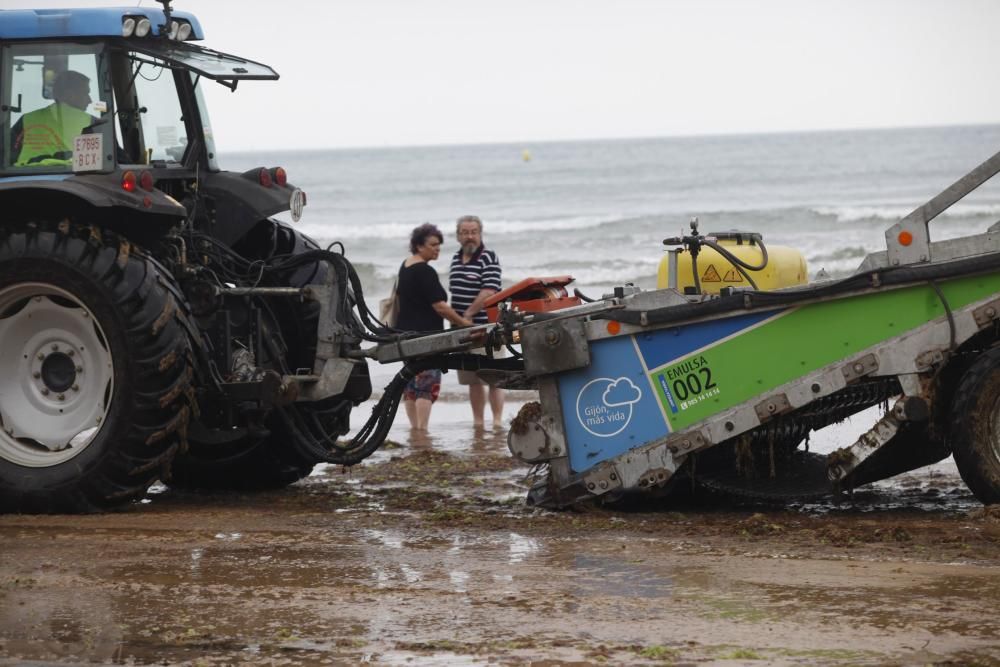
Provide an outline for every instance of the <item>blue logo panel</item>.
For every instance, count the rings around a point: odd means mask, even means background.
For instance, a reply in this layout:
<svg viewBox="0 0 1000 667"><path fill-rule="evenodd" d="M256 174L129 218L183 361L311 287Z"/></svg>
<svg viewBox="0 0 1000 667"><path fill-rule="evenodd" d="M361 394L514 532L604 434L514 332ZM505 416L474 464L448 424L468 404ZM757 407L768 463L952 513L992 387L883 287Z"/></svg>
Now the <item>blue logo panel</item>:
<svg viewBox="0 0 1000 667"><path fill-rule="evenodd" d="M591 366L558 375L559 392L568 444L570 465L573 471L580 472L647 442L666 436L669 430L656 397L634 346L632 337L622 337L591 342Z"/></svg>

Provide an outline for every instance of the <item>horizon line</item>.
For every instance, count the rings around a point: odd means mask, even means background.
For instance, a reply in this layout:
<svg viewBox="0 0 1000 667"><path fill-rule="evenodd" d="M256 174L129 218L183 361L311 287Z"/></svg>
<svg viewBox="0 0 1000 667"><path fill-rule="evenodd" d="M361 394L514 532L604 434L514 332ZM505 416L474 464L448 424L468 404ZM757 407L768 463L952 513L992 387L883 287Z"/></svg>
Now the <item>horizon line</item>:
<svg viewBox="0 0 1000 667"><path fill-rule="evenodd" d="M388 150L418 148L444 148L486 146L516 146L527 148L531 146L552 144L648 140L714 138L735 137L844 133L857 132L927 130L969 128L980 128L1000 126L999 121L991 123L965 123L926 125L894 126L876 126L787 130L742 131L734 132L709 132L688 134L616 136L542 139L532 140L479 141L434 143L409 143L385 145L351 145L316 147L271 147L258 149L244 148L216 151L225 154L241 154L284 151L315 152L362 150Z"/></svg>

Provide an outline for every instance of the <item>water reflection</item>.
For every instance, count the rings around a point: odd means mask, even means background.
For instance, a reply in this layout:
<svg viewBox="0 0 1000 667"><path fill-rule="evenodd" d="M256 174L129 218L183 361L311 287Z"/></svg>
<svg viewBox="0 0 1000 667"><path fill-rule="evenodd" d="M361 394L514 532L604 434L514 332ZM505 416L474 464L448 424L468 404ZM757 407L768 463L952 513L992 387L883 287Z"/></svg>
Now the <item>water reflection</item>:
<svg viewBox="0 0 1000 667"><path fill-rule="evenodd" d="M449 579L453 586L454 592L463 593L467 592L466 585L470 576L468 572L460 571L449 571Z"/></svg>
<svg viewBox="0 0 1000 667"><path fill-rule="evenodd" d="M414 429L410 428L406 442L412 450L416 451L433 449L438 439L429 431Z"/></svg>
<svg viewBox="0 0 1000 667"><path fill-rule="evenodd" d="M190 568L193 574L197 575L199 571L202 557L205 549L199 548L195 548L191 550L190 558L191 556L191 563Z"/></svg>
<svg viewBox="0 0 1000 667"><path fill-rule="evenodd" d="M65 591L55 596L34 590L11 590L6 593L0 606L0 624L4 655L43 658L58 656L86 656L90 661L109 662L116 656L121 655L121 647L127 636L121 618L116 612L114 599L108 594L96 589Z"/></svg>
<svg viewBox="0 0 1000 667"><path fill-rule="evenodd" d="M512 564L519 563L525 560L525 558L537 552L540 548L538 540L520 535L516 533L510 533L509 538L509 557L508 562Z"/></svg>
<svg viewBox="0 0 1000 667"><path fill-rule="evenodd" d="M582 596L609 596L633 598L664 598L672 595L675 587L673 576L666 576L643 564L628 562L626 553L614 557L591 553L573 555L571 564L575 577L574 587Z"/></svg>
<svg viewBox="0 0 1000 667"><path fill-rule="evenodd" d="M365 529L363 533L369 542L376 542L394 549L400 549L403 547L404 537L402 533L395 531L386 531L374 529Z"/></svg>
<svg viewBox="0 0 1000 667"><path fill-rule="evenodd" d="M448 553L452 553L453 554L461 552L463 548L465 543L465 539L460 535L456 535L452 536L452 546L448 549Z"/></svg>
<svg viewBox="0 0 1000 667"><path fill-rule="evenodd" d="M419 583L423 578L422 573L418 570L405 563L400 563L400 569L407 583Z"/></svg>

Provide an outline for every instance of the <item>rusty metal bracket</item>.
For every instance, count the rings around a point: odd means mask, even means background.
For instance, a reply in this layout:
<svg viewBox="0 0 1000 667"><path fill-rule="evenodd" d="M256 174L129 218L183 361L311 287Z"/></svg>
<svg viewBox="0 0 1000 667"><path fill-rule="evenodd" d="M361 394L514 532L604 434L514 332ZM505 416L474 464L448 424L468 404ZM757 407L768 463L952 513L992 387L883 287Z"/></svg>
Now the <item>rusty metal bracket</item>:
<svg viewBox="0 0 1000 667"><path fill-rule="evenodd" d="M755 411L759 419L762 423L774 417L784 413L789 412L793 409L786 394L782 393L769 397L755 406Z"/></svg>
<svg viewBox="0 0 1000 667"><path fill-rule="evenodd" d="M615 466L609 463L605 463L600 465L596 468L584 475L583 480L587 490L594 495L600 495L608 491L622 486L622 482L616 470Z"/></svg>
<svg viewBox="0 0 1000 667"><path fill-rule="evenodd" d="M843 479L894 437L899 432L900 422L896 415L896 411L892 410L881 419L868 431L860 436L855 443L847 447L836 450L827 456L827 474L830 481L836 483Z"/></svg>
<svg viewBox="0 0 1000 667"><path fill-rule="evenodd" d="M684 454L702 449L712 443L699 431L673 436L667 440L668 450L673 454Z"/></svg>
<svg viewBox="0 0 1000 667"><path fill-rule="evenodd" d="M520 333L526 373L530 376L545 375L585 367L591 363L590 350L583 319L577 320L560 320L544 322L523 328Z"/></svg>
<svg viewBox="0 0 1000 667"><path fill-rule="evenodd" d="M917 368L921 370L925 370L936 366L944 362L946 358L946 352L947 348L933 348L924 351L916 356L914 360Z"/></svg>
<svg viewBox="0 0 1000 667"><path fill-rule="evenodd" d="M848 384L874 372L878 370L879 366L878 358L873 354L868 354L858 359L843 366L842 370L845 380Z"/></svg>
<svg viewBox="0 0 1000 667"><path fill-rule="evenodd" d="M984 328L997 319L1000 308L1000 299L996 299L975 309L972 314L977 325L980 329Z"/></svg>
<svg viewBox="0 0 1000 667"><path fill-rule="evenodd" d="M262 373L259 378L249 381L220 383L220 388L229 400L240 401L256 401L269 406L280 406L294 402L299 397L299 388L296 383L288 381L274 371L268 370Z"/></svg>
<svg viewBox="0 0 1000 667"><path fill-rule="evenodd" d="M902 396L895 404L892 410L893 415L901 422L907 421L912 422L920 422L927 421L930 416L931 410L929 402L923 396Z"/></svg>

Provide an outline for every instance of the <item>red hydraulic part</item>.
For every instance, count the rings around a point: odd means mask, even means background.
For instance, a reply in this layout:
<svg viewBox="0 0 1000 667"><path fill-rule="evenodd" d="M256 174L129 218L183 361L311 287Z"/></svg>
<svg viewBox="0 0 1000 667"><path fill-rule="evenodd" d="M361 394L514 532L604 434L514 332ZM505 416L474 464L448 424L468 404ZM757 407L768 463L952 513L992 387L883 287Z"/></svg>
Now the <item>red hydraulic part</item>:
<svg viewBox="0 0 1000 667"><path fill-rule="evenodd" d="M498 315L497 304L510 299L512 307L523 312L547 312L582 304L578 296L569 296L566 286L575 280L571 275L547 277L529 277L489 297L484 303L489 322L496 322Z"/></svg>

